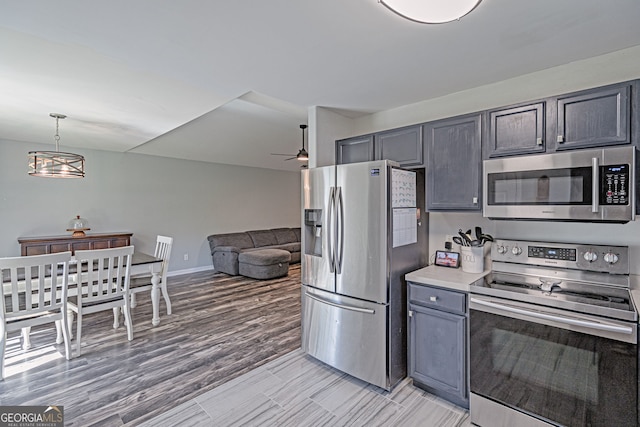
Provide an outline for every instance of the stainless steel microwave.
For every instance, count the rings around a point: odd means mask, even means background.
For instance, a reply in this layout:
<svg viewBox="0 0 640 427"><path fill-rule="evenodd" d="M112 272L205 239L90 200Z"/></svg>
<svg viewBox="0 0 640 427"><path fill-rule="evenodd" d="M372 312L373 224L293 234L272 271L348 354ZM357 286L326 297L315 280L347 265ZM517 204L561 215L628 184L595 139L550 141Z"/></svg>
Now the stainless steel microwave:
<svg viewBox="0 0 640 427"><path fill-rule="evenodd" d="M483 161L483 216L495 219L518 219L624 223L635 219L635 194L636 152L634 147L626 146L565 152L550 154L492 159Z"/></svg>

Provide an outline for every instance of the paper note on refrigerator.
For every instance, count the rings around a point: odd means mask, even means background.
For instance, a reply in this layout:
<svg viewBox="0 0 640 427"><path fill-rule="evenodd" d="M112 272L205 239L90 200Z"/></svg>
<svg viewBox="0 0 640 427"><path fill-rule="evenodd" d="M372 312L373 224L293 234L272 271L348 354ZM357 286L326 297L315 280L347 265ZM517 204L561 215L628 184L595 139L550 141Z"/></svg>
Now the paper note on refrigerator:
<svg viewBox="0 0 640 427"><path fill-rule="evenodd" d="M393 213L393 247L398 247L418 242L417 241L417 208L398 208L392 209Z"/></svg>
<svg viewBox="0 0 640 427"><path fill-rule="evenodd" d="M417 203L416 198L416 173L412 171L408 171L394 168L392 171L392 208L412 207L416 207Z"/></svg>

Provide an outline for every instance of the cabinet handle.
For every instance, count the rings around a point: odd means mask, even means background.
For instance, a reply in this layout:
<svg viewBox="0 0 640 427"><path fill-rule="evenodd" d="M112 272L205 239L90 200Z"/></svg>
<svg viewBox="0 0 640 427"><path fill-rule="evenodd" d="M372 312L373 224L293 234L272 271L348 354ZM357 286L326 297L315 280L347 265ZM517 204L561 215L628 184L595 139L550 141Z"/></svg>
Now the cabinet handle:
<svg viewBox="0 0 640 427"><path fill-rule="evenodd" d="M539 137L539 138L536 139L536 144L539 146L543 145L543 139Z"/></svg>
<svg viewBox="0 0 640 427"><path fill-rule="evenodd" d="M478 199L477 197L473 197L472 202L474 203L472 204L476 204L478 203Z"/></svg>
<svg viewBox="0 0 640 427"><path fill-rule="evenodd" d="M563 135L558 135L557 137L557 141L558 143L562 143L564 142L564 138Z"/></svg>
<svg viewBox="0 0 640 427"><path fill-rule="evenodd" d="M429 299L431 302L437 302L437 299L439 299L435 296L430 296Z"/></svg>
<svg viewBox="0 0 640 427"><path fill-rule="evenodd" d="M409 318L410 317L413 317L413 312L411 309L408 313Z"/></svg>

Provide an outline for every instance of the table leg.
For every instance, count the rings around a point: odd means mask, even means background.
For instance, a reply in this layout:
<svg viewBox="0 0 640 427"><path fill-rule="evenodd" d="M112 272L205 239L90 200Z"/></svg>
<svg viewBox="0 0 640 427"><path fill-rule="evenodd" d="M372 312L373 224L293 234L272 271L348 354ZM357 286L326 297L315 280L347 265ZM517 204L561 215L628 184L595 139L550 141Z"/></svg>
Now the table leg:
<svg viewBox="0 0 640 427"><path fill-rule="evenodd" d="M157 326L160 322L159 315L159 298L160 296L159 291L159 287L160 277L158 273L153 273L151 279L152 287L151 291L152 309L153 313L152 324L153 326Z"/></svg>
<svg viewBox="0 0 640 427"><path fill-rule="evenodd" d="M171 304L168 293L166 284L164 281L161 283L161 287L162 295L164 299L167 309L167 314L170 315L172 314Z"/></svg>

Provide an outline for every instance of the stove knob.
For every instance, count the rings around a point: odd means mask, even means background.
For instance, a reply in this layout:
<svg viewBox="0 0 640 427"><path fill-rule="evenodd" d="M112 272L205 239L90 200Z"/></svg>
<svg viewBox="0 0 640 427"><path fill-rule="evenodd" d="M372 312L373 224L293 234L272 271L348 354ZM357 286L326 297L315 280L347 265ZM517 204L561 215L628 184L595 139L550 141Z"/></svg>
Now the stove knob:
<svg viewBox="0 0 640 427"><path fill-rule="evenodd" d="M610 264L614 264L619 260L618 255L615 254L611 252L606 253L604 256L605 263L606 262Z"/></svg>
<svg viewBox="0 0 640 427"><path fill-rule="evenodd" d="M507 250L506 246L500 245L497 248L497 252L500 254L505 254Z"/></svg>
<svg viewBox="0 0 640 427"><path fill-rule="evenodd" d="M522 249L520 247L516 246L515 245L512 249L513 256L514 255L520 255L522 253Z"/></svg>
<svg viewBox="0 0 640 427"><path fill-rule="evenodd" d="M596 253L591 251L588 251L584 253L584 259L589 262L593 262L597 260L598 257Z"/></svg>

